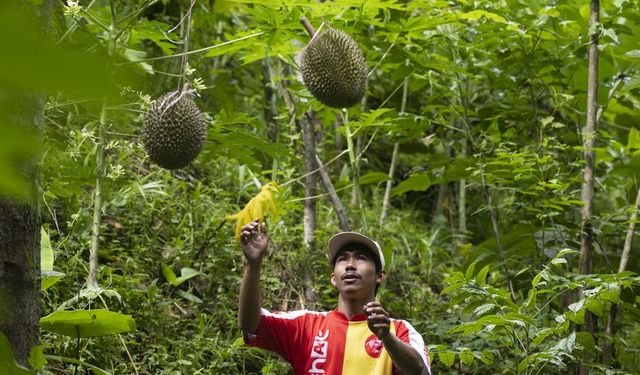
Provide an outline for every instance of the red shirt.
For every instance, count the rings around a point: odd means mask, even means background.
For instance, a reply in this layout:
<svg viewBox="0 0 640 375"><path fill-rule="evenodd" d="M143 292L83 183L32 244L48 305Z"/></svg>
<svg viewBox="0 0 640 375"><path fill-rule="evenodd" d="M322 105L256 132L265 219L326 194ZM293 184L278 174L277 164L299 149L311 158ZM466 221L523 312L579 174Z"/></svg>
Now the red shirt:
<svg viewBox="0 0 640 375"><path fill-rule="evenodd" d="M271 313L262 309L257 335L245 334L245 344L273 351L279 354L292 365L296 375L318 374L337 375L382 375L401 374L393 364L389 355L380 340L369 330L365 314L354 315L350 321L342 312L335 310L327 312L300 311ZM418 352L424 363L426 370L423 374L430 374L430 364L427 350L419 333L407 322L403 320L391 319L392 323L390 329L400 340L410 345Z"/></svg>

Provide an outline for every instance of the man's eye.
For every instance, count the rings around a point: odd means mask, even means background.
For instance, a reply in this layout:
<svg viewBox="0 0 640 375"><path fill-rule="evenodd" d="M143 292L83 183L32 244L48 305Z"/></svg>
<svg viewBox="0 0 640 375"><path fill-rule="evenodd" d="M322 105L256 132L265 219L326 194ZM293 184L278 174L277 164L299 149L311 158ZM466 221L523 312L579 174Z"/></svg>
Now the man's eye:
<svg viewBox="0 0 640 375"><path fill-rule="evenodd" d="M346 256L341 256L337 258L337 261L341 262L342 261L346 261L347 257L346 259Z"/></svg>

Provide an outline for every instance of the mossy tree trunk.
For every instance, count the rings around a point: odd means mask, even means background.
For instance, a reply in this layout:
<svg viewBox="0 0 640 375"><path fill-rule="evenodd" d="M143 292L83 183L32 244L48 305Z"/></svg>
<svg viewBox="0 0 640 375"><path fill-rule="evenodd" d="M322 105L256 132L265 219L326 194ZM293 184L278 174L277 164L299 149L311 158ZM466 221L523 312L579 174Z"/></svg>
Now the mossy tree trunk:
<svg viewBox="0 0 640 375"><path fill-rule="evenodd" d="M27 160L18 160L20 170L29 185L29 189L26 200L20 201L4 196L0 196L0 331L10 342L15 359L20 364L27 367L31 349L39 343L40 293L40 236L41 218L39 210L39 183L38 152L35 157ZM30 136L40 138L44 121L44 110L45 98L42 93L11 91L0 92L0 123L17 126ZM53 0L44 0L39 9L32 10L32 14L37 18L45 31L48 26Z"/></svg>

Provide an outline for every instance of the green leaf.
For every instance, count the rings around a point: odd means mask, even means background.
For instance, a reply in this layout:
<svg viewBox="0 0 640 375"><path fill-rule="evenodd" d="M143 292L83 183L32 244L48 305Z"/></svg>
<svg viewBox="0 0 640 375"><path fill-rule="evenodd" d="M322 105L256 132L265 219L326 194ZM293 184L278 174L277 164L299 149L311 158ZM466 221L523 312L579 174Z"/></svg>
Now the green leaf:
<svg viewBox="0 0 640 375"><path fill-rule="evenodd" d="M410 191L423 191L429 188L434 183L430 177L430 173L418 173L411 176L407 179L403 181L395 187L392 191L392 196L400 195Z"/></svg>
<svg viewBox="0 0 640 375"><path fill-rule="evenodd" d="M481 355L480 359L484 364L488 365L492 365L494 361L494 353L488 350L483 350Z"/></svg>
<svg viewBox="0 0 640 375"><path fill-rule="evenodd" d="M41 228L41 271L53 271L54 257L49 237L47 233L44 228Z"/></svg>
<svg viewBox="0 0 640 375"><path fill-rule="evenodd" d="M48 331L57 333L76 338L96 337L134 331L136 327L134 319L127 315L122 314L102 309L96 309L92 310L58 311L40 319L41 328Z"/></svg>
<svg viewBox="0 0 640 375"><path fill-rule="evenodd" d="M29 358L29 363L31 368L39 370L43 369L47 362L44 356L43 350L43 346L44 345L40 344L32 347L30 351Z"/></svg>
<svg viewBox="0 0 640 375"><path fill-rule="evenodd" d="M640 60L640 49L634 49L636 50L631 50L626 52L624 55L625 56L632 59Z"/></svg>
<svg viewBox="0 0 640 375"><path fill-rule="evenodd" d="M376 184L380 182L386 181L390 178L388 178L388 174L381 172L370 172L360 177L360 185L372 184Z"/></svg>
<svg viewBox="0 0 640 375"><path fill-rule="evenodd" d="M175 286L175 283L177 279L175 274L172 270L167 264L163 262L161 265L161 271L163 275L167 281Z"/></svg>
<svg viewBox="0 0 640 375"><path fill-rule="evenodd" d="M196 303L201 303L203 302L200 298L196 296L191 293L182 290L178 290L178 294L189 301Z"/></svg>
<svg viewBox="0 0 640 375"><path fill-rule="evenodd" d="M458 15L459 20L460 19L472 21L476 21L483 17L501 23L506 23L506 19L500 15L483 10L474 10L469 12L463 13Z"/></svg>
<svg viewBox="0 0 640 375"><path fill-rule="evenodd" d="M479 285L484 286L486 285L486 278L489 271L490 267L488 264L487 266L483 267L478 273L475 280Z"/></svg>
<svg viewBox="0 0 640 375"><path fill-rule="evenodd" d="M586 300L582 299L580 301L570 304L568 307L569 310L575 313L581 310L584 306L585 301Z"/></svg>
<svg viewBox="0 0 640 375"><path fill-rule="evenodd" d="M477 262L474 262L470 264L465 273L465 279L468 280L472 280L476 263Z"/></svg>
<svg viewBox="0 0 640 375"><path fill-rule="evenodd" d="M41 284L41 288L42 290L46 290L55 284L62 278L66 275L65 274L60 272L54 271L43 271L42 273Z"/></svg>
<svg viewBox="0 0 640 375"><path fill-rule="evenodd" d="M438 351L438 357L441 362L447 367L451 367L454 363L455 359L455 355L453 352L449 351Z"/></svg>
<svg viewBox="0 0 640 375"><path fill-rule="evenodd" d="M177 287L186 281L200 274L201 273L191 268L186 267L181 269L181 276L177 278L175 274L170 267L166 264L162 262L161 268L162 266L162 273L166 280L173 285Z"/></svg>
<svg viewBox="0 0 640 375"><path fill-rule="evenodd" d="M459 357L461 362L465 365L468 366L472 365L472 364L474 360L474 356L472 352L467 350L465 350L458 353L458 357Z"/></svg>
<svg viewBox="0 0 640 375"><path fill-rule="evenodd" d="M23 367L16 363L13 354L11 344L2 332L0 332L0 374L7 375L35 375L36 372Z"/></svg>
<svg viewBox="0 0 640 375"><path fill-rule="evenodd" d="M631 127L628 137L627 147L631 149L640 149L640 131L633 127Z"/></svg>

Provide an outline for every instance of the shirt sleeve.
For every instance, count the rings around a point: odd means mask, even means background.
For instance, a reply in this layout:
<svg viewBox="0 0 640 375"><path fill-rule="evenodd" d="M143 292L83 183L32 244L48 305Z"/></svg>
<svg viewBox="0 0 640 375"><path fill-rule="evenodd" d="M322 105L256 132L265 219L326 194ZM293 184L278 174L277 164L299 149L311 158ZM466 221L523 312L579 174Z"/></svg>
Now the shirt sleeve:
<svg viewBox="0 0 640 375"><path fill-rule="evenodd" d="M295 358L295 352L299 348L300 332L300 321L303 317L306 311L282 312L272 313L265 309L261 309L261 313L260 320L257 332L254 334L244 331L243 334L244 342L248 345L272 351L277 353L290 362Z"/></svg>
<svg viewBox="0 0 640 375"><path fill-rule="evenodd" d="M408 344L417 351L425 365L425 371L423 371L422 375L431 375L429 352L427 348L425 347L424 342L421 336L409 322L402 320L396 320L396 336L402 341ZM400 371L393 365L393 374L400 374Z"/></svg>

